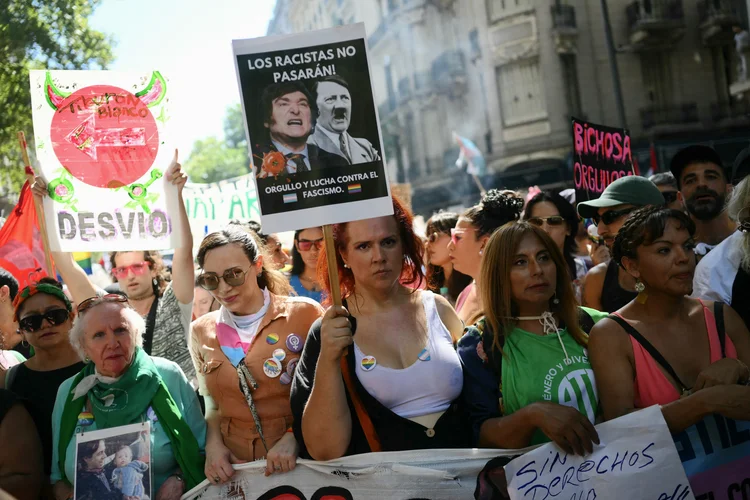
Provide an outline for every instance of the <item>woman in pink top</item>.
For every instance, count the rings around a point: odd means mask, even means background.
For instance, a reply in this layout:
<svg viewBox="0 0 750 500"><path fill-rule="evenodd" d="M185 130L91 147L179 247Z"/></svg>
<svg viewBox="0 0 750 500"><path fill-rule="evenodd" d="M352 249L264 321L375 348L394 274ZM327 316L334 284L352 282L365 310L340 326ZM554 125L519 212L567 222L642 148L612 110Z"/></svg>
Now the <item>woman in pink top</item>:
<svg viewBox="0 0 750 500"><path fill-rule="evenodd" d="M695 224L682 212L652 205L633 212L618 233L613 246L614 259L637 280L638 298L594 326L588 345L590 360L595 373L605 419L609 420L658 403L672 432L680 432L710 414L717 413L729 418L750 420L750 388L746 385L750 376L750 334L737 313L728 306L689 298L693 285L693 275L696 264L693 237Z"/></svg>

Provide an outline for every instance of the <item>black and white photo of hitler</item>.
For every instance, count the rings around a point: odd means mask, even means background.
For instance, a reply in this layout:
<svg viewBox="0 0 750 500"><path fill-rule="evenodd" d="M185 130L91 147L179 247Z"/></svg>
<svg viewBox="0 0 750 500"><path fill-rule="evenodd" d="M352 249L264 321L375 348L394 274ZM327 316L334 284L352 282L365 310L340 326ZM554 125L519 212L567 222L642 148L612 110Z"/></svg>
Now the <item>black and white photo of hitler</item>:
<svg viewBox="0 0 750 500"><path fill-rule="evenodd" d="M342 156L319 149L316 145L308 144L308 138L312 135L318 113L315 103L305 85L300 82L286 82L268 85L263 91L260 103L264 126L268 134L268 143L254 147L253 158L258 177L284 177L301 172L318 170L329 167L345 166L349 164Z"/></svg>
<svg viewBox="0 0 750 500"><path fill-rule="evenodd" d="M324 150L346 158L349 164L367 163L380 160L380 155L373 145L366 139L352 137L348 132L352 116L352 101L348 82L339 75L332 75L319 80L313 85L313 89L319 114L314 134L308 139L308 144L313 144Z"/></svg>

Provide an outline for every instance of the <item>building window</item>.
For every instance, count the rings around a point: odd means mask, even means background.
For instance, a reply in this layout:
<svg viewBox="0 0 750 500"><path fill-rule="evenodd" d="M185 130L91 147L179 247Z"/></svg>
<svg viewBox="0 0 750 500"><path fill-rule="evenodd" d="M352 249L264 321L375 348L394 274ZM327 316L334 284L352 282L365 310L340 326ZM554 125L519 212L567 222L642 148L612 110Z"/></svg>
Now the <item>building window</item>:
<svg viewBox="0 0 750 500"><path fill-rule="evenodd" d="M531 0L487 0L487 13L490 20L492 22L498 19L522 10L526 10L532 6Z"/></svg>
<svg viewBox="0 0 750 500"><path fill-rule="evenodd" d="M569 115L583 118L582 113L582 109L575 54L561 54L560 56L563 73L563 77L565 85L566 98Z"/></svg>
<svg viewBox="0 0 750 500"><path fill-rule="evenodd" d="M505 126L511 126L542 119L547 117L546 102L542 76L538 59L532 59L497 67L496 72L496 79L500 96L501 112Z"/></svg>

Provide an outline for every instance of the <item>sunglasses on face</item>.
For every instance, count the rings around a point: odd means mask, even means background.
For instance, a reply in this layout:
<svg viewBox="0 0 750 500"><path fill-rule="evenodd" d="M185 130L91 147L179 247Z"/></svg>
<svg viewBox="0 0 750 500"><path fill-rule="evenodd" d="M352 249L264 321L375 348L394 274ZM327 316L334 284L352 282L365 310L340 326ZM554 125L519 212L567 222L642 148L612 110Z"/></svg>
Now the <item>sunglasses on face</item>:
<svg viewBox="0 0 750 500"><path fill-rule="evenodd" d="M557 227L561 226L565 223L565 219L561 216L552 216L548 217L532 217L526 220L527 222L535 226L540 227L544 226L545 221L550 227Z"/></svg>
<svg viewBox="0 0 750 500"><path fill-rule="evenodd" d="M128 276L131 271L136 276L142 275L148 271L150 267L150 263L146 261L142 261L144 262L135 263L128 266L123 266L117 267L112 270L113 275L118 279L124 279Z"/></svg>
<svg viewBox="0 0 750 500"><path fill-rule="evenodd" d="M302 240L298 240L297 244L300 251L309 251L312 249L313 245L319 250L322 248L324 239L311 240L307 240L303 239Z"/></svg>
<svg viewBox="0 0 750 500"><path fill-rule="evenodd" d="M676 201L678 196L678 192L676 191L669 191L665 192L661 192L665 200L665 204L668 205Z"/></svg>
<svg viewBox="0 0 750 500"><path fill-rule="evenodd" d="M217 289L222 278L229 286L234 287L240 286L245 283L246 274L250 269L244 270L238 266L227 270L220 276L215 273L202 273L197 279L198 285L208 291L212 291Z"/></svg>
<svg viewBox="0 0 750 500"><path fill-rule="evenodd" d="M98 296L91 297L81 302L77 307L77 313L80 314L84 312L92 307L101 303L109 302L120 303L128 303L128 298L124 295L116 293L112 294L107 294L100 297Z"/></svg>
<svg viewBox="0 0 750 500"><path fill-rule="evenodd" d="M602 222L606 225L610 225L622 217L627 215L636 210L636 207L626 208L628 209L616 210L611 210L604 213L600 215L598 213L593 215L593 219L597 225Z"/></svg>
<svg viewBox="0 0 750 500"><path fill-rule="evenodd" d="M52 326L57 326L65 322L69 317L69 313L66 309L60 308L58 309L52 309L40 314L34 314L24 318L19 321L19 325L20 329L29 332L36 332L42 328L43 320L45 320Z"/></svg>
<svg viewBox="0 0 750 500"><path fill-rule="evenodd" d="M469 228L463 229L457 229L453 228L450 230L451 242L455 245L457 245L457 243L465 232L471 231L474 230Z"/></svg>

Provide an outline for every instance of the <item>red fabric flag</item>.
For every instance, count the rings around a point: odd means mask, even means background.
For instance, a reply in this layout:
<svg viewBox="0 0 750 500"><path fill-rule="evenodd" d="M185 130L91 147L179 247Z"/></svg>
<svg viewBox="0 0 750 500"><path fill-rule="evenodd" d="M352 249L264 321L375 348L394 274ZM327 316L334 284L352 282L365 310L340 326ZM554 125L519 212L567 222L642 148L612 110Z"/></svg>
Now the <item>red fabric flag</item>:
<svg viewBox="0 0 750 500"><path fill-rule="evenodd" d="M45 258L42 241L31 191L27 181L23 187L17 204L0 230L0 266L12 274L18 281L21 289L49 274L45 270Z"/></svg>
<svg viewBox="0 0 750 500"><path fill-rule="evenodd" d="M652 143L650 146L650 168L653 173L656 173L660 171L659 168L659 164L658 162L656 149L654 144Z"/></svg>

